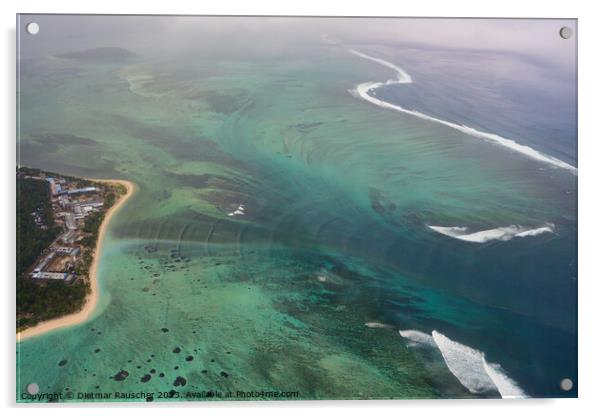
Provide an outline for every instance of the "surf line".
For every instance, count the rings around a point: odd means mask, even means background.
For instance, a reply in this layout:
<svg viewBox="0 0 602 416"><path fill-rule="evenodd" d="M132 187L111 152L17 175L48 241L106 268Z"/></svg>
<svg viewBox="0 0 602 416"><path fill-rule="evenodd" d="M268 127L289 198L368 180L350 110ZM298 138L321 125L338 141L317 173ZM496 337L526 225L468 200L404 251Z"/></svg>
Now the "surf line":
<svg viewBox="0 0 602 416"><path fill-rule="evenodd" d="M408 109L379 99L369 93L383 86L397 84L406 84L413 83L411 76L401 68L385 60L368 55L353 49L348 49L349 52L357 56L377 63L393 70L397 73L397 79L389 80L382 82L368 82L362 83L356 86L355 90L349 90L352 94L382 108L389 109L407 114L429 121L441 124L459 131L474 137L481 138L500 145L538 161L543 162L561 168L565 169L576 175L578 171L577 168L561 160L538 151L528 146L520 144L511 139L506 138L493 133L487 133L465 125L458 124L444 120L413 110Z"/></svg>
<svg viewBox="0 0 602 416"><path fill-rule="evenodd" d="M434 330L429 334L416 330L400 330L399 335L407 341L409 347L422 347L431 348L439 351L447 367L460 383L472 393L478 394L496 390L504 399L529 397L519 386L516 382L509 377L499 364L489 363L485 358L485 353L450 339L443 334Z"/></svg>
<svg viewBox="0 0 602 416"><path fill-rule="evenodd" d="M513 225L474 232L469 232L468 227L460 226L449 227L426 225L434 231L452 238L473 243L485 243L493 240L508 241L516 237L521 238L540 235L546 233L553 233L555 229L555 225L551 223L547 223L543 226L538 228L529 228L521 226Z"/></svg>

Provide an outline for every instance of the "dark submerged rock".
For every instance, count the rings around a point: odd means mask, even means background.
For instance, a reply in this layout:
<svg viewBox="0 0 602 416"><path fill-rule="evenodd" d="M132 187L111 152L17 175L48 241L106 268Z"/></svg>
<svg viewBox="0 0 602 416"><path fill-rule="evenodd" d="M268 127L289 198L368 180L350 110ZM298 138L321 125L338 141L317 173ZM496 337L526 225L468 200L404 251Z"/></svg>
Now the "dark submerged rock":
<svg viewBox="0 0 602 416"><path fill-rule="evenodd" d="M181 386L185 386L187 382L187 381L184 377L180 376L177 376L173 384L176 387Z"/></svg>
<svg viewBox="0 0 602 416"><path fill-rule="evenodd" d="M126 379L129 375L129 374L126 370L122 370L113 376L113 379L116 381L122 381Z"/></svg>

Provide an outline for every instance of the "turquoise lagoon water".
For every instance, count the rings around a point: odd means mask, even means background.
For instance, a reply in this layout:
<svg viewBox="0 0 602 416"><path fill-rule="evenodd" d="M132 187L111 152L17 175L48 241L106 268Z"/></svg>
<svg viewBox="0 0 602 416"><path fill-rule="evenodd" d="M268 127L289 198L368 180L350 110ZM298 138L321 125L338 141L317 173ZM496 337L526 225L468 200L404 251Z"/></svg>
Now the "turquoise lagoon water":
<svg viewBox="0 0 602 416"><path fill-rule="evenodd" d="M140 190L112 220L100 263L101 302L93 320L17 344L17 400L29 401L24 388L34 381L43 393L63 393L61 400L109 400L190 400L249 399L252 392L298 392L293 399L432 398L577 395L559 388L561 378L576 379L576 173L532 159L503 146L424 119L375 106L352 93L358 83L392 79L392 69L353 55L340 46L319 44L281 56L256 58L191 56L137 57L126 62L96 63L41 57L22 60L20 76L20 163L72 175L125 179L135 182ZM471 67L473 83L432 73L421 50L364 46L361 50L405 68L413 76L414 84L388 86L371 92L381 99L440 118L501 134L575 166L576 137L572 124L558 121L562 106L527 117L523 111L505 112L514 101L526 108L545 102L555 90L533 84L529 100L513 100L508 82L486 94L481 89L489 71ZM503 237L480 243L450 237L428 227L467 227L457 235L514 226L523 231L549 227L539 235ZM487 365L466 376L459 367L464 358L479 361L482 353ZM522 64L521 58L488 56L487 65ZM445 88L445 100L436 100L436 88ZM548 130L561 139L545 141Z"/></svg>

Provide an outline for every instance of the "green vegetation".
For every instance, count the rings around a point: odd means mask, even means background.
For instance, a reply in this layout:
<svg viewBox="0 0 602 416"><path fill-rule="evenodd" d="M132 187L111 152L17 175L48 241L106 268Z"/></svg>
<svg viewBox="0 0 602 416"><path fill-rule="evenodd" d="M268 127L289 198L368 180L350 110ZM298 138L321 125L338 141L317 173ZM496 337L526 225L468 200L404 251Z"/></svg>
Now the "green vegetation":
<svg viewBox="0 0 602 416"><path fill-rule="evenodd" d="M45 320L50 319L79 310L83 306L88 288L87 284L80 282L69 286L62 281L35 281L23 275L32 266L40 255L60 233L61 229L54 224L51 205L49 184L44 180L22 177L26 175L37 175L41 172L32 169L22 168L17 175L17 274L16 278L17 306L17 331ZM36 224L34 217L30 214L37 210L46 229Z"/></svg>
<svg viewBox="0 0 602 416"><path fill-rule="evenodd" d="M100 227L105 217L104 212L98 212L90 214L86 219L84 227L83 228L83 232L91 234L96 238L97 237Z"/></svg>
<svg viewBox="0 0 602 416"><path fill-rule="evenodd" d="M127 189L124 185L116 183L117 184L106 184L102 185L104 205L105 211L111 208L115 204L119 197L123 196L127 193ZM95 185L98 186L98 184Z"/></svg>
<svg viewBox="0 0 602 416"><path fill-rule="evenodd" d="M92 254L95 246L95 239L94 244L91 248L85 248L82 257L75 270L76 275L81 276L88 276L89 270L92 263L93 258ZM86 279L86 285L88 282Z"/></svg>
<svg viewBox="0 0 602 416"><path fill-rule="evenodd" d="M122 184L118 183L113 186L116 192L120 195L125 195L127 192L127 188Z"/></svg>
<svg viewBox="0 0 602 416"><path fill-rule="evenodd" d="M79 187L90 186L99 186L102 190L105 211L114 205L119 195L125 194L126 188L120 185L101 185L84 179L74 178L24 167L17 172L17 279L16 285L17 293L17 330L19 331L43 321L76 312L84 306L87 293L91 290L88 276L97 242L100 227L105 217L104 211L91 214L87 217L83 230L87 235L81 240L82 256L74 271L79 278L74 283L69 284L61 280L34 280L25 275L43 252L61 232L61 228L55 225L52 210L50 188L47 180L28 178L24 176L55 176L65 178ZM33 215L34 210L39 214L44 228L37 224Z"/></svg>
<svg viewBox="0 0 602 416"><path fill-rule="evenodd" d="M79 281L69 286L62 281L47 280L43 281L37 281L24 277L18 277L16 286L17 292L17 331L34 325L39 322L75 312L79 310L83 307L89 288L87 284Z"/></svg>
<svg viewBox="0 0 602 416"><path fill-rule="evenodd" d="M109 192L111 193L106 194L104 200L104 205L106 209L108 209L113 206L116 200L116 196L115 193Z"/></svg>
<svg viewBox="0 0 602 416"><path fill-rule="evenodd" d="M81 276L87 276L93 260L93 254L96 247L100 227L105 217L104 212L98 212L90 215L86 218L83 230L87 235L80 242L82 246L83 253L80 261L75 270L76 275Z"/></svg>
<svg viewBox="0 0 602 416"><path fill-rule="evenodd" d="M49 185L46 181L41 180L17 177L17 213L16 217L17 235L17 275L19 276L25 272L34 262L45 248L49 246L53 240L57 237L60 232L60 228L54 225L54 219L53 219ZM43 222L48 228L44 229L37 225L31 213L37 210Z"/></svg>

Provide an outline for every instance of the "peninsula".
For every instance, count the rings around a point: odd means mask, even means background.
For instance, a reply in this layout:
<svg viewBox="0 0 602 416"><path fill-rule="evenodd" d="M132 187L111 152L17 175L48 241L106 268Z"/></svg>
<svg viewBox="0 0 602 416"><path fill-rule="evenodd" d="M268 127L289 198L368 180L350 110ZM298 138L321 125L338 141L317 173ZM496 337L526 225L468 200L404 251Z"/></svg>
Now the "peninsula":
<svg viewBox="0 0 602 416"><path fill-rule="evenodd" d="M18 201L23 201L17 211L18 235L17 240L20 256L17 262L17 341L83 322L91 316L98 302L99 293L97 271L103 241L110 219L133 194L134 184L124 180L106 180L77 178L21 167L17 172L17 191L26 195Z"/></svg>

